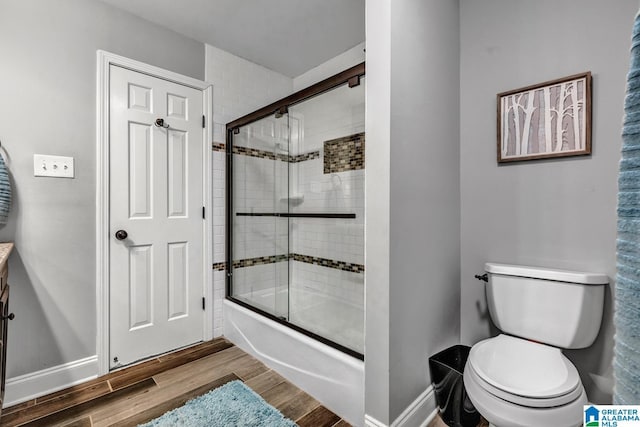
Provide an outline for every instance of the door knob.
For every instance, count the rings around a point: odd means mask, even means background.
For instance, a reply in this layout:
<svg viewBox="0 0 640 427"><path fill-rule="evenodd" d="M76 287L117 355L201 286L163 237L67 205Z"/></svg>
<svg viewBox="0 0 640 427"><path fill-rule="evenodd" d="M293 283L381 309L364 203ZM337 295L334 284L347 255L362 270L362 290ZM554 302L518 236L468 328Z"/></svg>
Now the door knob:
<svg viewBox="0 0 640 427"><path fill-rule="evenodd" d="M168 123L165 123L164 119L163 118L159 118L155 120L155 126L158 127L164 128L168 128L170 127Z"/></svg>
<svg viewBox="0 0 640 427"><path fill-rule="evenodd" d="M117 232L116 230L115 236L117 240L123 240L127 238L128 237L128 233L124 230L118 230Z"/></svg>

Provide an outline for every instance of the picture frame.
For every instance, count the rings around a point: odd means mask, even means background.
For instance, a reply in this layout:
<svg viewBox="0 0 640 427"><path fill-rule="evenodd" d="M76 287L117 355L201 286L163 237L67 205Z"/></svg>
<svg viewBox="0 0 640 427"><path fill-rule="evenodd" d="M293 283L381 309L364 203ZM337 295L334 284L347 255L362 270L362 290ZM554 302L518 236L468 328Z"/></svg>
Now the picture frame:
<svg viewBox="0 0 640 427"><path fill-rule="evenodd" d="M587 155L591 154L591 142L592 80L591 71L577 74L497 94L497 162L501 163L550 158Z"/></svg>

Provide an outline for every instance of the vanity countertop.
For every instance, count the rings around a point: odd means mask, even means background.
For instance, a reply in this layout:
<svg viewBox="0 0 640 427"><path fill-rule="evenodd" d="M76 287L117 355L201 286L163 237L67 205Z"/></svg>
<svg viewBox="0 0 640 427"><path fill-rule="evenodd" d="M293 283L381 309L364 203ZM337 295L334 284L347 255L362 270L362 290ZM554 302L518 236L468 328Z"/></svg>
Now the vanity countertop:
<svg viewBox="0 0 640 427"><path fill-rule="evenodd" d="M4 265L8 258L14 246L14 242L6 242L4 243L0 243L0 266Z"/></svg>

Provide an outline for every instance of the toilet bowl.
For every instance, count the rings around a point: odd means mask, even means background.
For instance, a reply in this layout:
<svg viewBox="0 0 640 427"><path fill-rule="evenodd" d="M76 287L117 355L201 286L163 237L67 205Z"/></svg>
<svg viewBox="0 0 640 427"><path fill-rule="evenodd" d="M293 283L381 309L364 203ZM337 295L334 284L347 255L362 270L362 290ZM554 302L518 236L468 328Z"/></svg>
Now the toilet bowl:
<svg viewBox="0 0 640 427"><path fill-rule="evenodd" d="M582 425L583 405L587 405L587 397L576 368L560 349L577 349L589 347L595 339L601 324L605 286L609 282L606 275L510 265L487 263L484 268L488 275L486 294L491 318L502 333L494 337L479 342L472 347L464 369L463 380L469 398L481 415L495 427L536 427L540 426L571 427Z"/></svg>
<svg viewBox="0 0 640 427"><path fill-rule="evenodd" d="M493 425L501 427L515 427L540 426L569 427L578 425L582 417L583 406L588 402L576 368L557 348L502 334L483 341L473 346L464 370L464 384L470 399L478 411Z"/></svg>

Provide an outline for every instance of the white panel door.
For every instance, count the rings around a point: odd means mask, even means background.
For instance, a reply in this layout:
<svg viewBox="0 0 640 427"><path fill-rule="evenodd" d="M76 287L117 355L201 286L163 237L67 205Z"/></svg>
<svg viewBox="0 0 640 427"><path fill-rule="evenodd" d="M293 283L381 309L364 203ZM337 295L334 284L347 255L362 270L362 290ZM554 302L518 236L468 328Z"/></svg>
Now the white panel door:
<svg viewBox="0 0 640 427"><path fill-rule="evenodd" d="M202 135L203 95L199 90L111 65L110 72L110 243L110 367L114 368L203 340L204 231L202 215L203 197ZM156 119L164 120L163 126L157 126Z"/></svg>

